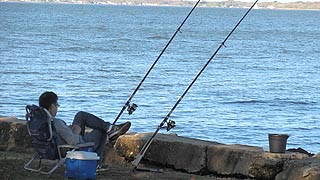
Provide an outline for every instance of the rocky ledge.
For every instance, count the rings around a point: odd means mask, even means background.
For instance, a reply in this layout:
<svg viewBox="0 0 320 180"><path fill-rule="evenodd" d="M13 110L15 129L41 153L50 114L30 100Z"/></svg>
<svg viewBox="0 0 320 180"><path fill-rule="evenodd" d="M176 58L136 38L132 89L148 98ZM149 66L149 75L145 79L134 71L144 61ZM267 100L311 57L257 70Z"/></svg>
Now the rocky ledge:
<svg viewBox="0 0 320 180"><path fill-rule="evenodd" d="M219 176L229 177L248 178L263 180L320 180L320 157L317 155L310 157L308 155L296 152L276 153L272 153L266 152L260 147L235 144L236 145L229 145L216 142L207 141L165 134L158 134L147 151L141 163L155 165L160 168L163 167L169 167L176 170L190 173L207 175L212 174ZM30 138L27 133L26 122L12 117L0 117L0 150L5 151L28 152L34 151L32 150ZM114 146L106 148L105 160L109 162L124 159L131 162L139 152L143 145L150 137L153 133L131 133L119 137Z"/></svg>

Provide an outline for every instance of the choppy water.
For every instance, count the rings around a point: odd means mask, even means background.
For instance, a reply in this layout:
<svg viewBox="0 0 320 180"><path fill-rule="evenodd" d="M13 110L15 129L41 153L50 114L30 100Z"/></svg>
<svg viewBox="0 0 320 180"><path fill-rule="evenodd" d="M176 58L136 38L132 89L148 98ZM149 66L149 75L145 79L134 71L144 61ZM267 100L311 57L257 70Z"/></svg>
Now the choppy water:
<svg viewBox="0 0 320 180"><path fill-rule="evenodd" d="M38 97L43 91L50 90L55 91L59 96L60 109L58 116L70 123L78 110L88 111L112 122L126 101L189 11L192 7L145 7L90 5L0 3L0 55L1 59L0 78L0 115L24 118L25 104L37 104ZM289 133L288 148L301 147L312 152L318 152L320 148L319 128L320 92L320 64L319 60L320 48L320 11L253 10L234 33L188 93L171 116L177 126L172 131L180 135L230 144L236 143L268 147L267 133ZM146 132L154 131L201 68L207 61L247 9L231 9L197 8L183 27L135 96L132 101L140 106L132 116L124 114L118 122L132 121L132 131Z"/></svg>

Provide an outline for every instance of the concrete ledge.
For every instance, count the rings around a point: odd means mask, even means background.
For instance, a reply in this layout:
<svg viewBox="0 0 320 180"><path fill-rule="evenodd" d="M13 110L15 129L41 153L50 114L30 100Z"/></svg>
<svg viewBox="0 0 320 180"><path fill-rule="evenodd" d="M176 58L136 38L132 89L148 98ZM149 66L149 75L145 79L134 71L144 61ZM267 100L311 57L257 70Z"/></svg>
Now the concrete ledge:
<svg viewBox="0 0 320 180"><path fill-rule="evenodd" d="M208 152L207 156L208 160L208 164L207 164L209 172L216 172L220 174L228 175L232 174L236 175L251 176L249 172L250 169L252 165L253 160L262 154L263 154L263 150L261 147L257 147L240 145L214 145L216 146L211 146L208 148Z"/></svg>
<svg viewBox="0 0 320 180"><path fill-rule="evenodd" d="M26 121L20 120L14 117L1 117L0 120L0 150L8 151L12 151L23 152L32 151L31 139L28 134L26 126Z"/></svg>
<svg viewBox="0 0 320 180"><path fill-rule="evenodd" d="M242 145L228 145L215 142L205 141L196 139L158 133L144 157L143 161L166 167L169 167L191 173L222 175L222 176L251 178L261 180L320 180L320 154L313 157L309 157L305 154L297 153L289 153L281 154L264 152L261 147ZM26 121L20 120L13 117L0 117L0 150L5 151L27 152L32 151L31 140L27 132ZM105 161L111 163L124 162L124 159L133 160L147 140L151 137L152 133L137 133L133 134L127 134L119 137L113 148L110 144L106 146Z"/></svg>
<svg viewBox="0 0 320 180"><path fill-rule="evenodd" d="M276 175L275 180L319 180L320 178L320 163L319 159L315 158L306 158L301 160L292 162L287 162L284 164L283 171Z"/></svg>
<svg viewBox="0 0 320 180"><path fill-rule="evenodd" d="M320 173L320 159L314 160L317 164L313 163L313 169L304 168L306 167L302 163L300 169L306 169L298 171L294 176L289 174L293 174L290 169L297 168L295 165L297 162L304 161L309 157L305 154L288 152L284 154L266 152L260 147L241 145L228 145L215 142L204 141L191 138L181 137L172 135L158 134L147 151L143 159L145 161L164 166L171 167L178 170L182 170L191 173L206 173L225 176L251 178L262 180L275 180L275 178L279 176L284 177L289 177L293 180L298 180L297 177L302 177L303 173L308 174L308 178L302 178L305 180L312 178L317 178ZM121 156L129 160L133 160L147 140L151 137L152 133L138 133L134 134L129 134L121 136L117 141L113 149ZM287 164L291 164L291 166L285 165Z"/></svg>
<svg viewBox="0 0 320 180"><path fill-rule="evenodd" d="M208 146L213 145L219 144L221 143L205 141L189 138L172 135L157 134L156 138L155 138L145 155L144 160L146 160L160 165L172 167L179 170L183 170L192 173L200 172L206 169L206 154ZM144 144L151 136L151 133L146 133L142 134L122 135L117 141L115 145L115 150L121 155L131 159L137 155Z"/></svg>

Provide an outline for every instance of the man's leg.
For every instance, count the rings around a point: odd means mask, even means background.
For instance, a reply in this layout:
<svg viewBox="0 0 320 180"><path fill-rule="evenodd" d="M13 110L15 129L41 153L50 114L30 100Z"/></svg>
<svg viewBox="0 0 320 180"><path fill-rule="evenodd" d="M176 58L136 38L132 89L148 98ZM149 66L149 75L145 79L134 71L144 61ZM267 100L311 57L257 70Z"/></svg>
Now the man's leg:
<svg viewBox="0 0 320 180"><path fill-rule="evenodd" d="M79 134L83 136L85 135L85 127L88 127L92 129L99 130L103 133L105 133L110 129L111 125L109 122L106 122L100 118L92 114L86 112L80 111L75 116L72 124L72 128L73 132Z"/></svg>
<svg viewBox="0 0 320 180"><path fill-rule="evenodd" d="M104 156L104 152L105 146L107 139L107 134L98 130L92 130L92 131L84 135L83 138L85 142L94 142L95 144L95 151L100 158L99 164L101 164L103 162Z"/></svg>
<svg viewBox="0 0 320 180"><path fill-rule="evenodd" d="M97 117L92 114L85 112L81 111L76 114L72 124L72 128L73 132L79 134L83 136L85 135L85 127L88 127L95 130L99 130L103 133L107 133L110 139L110 141L114 141L116 139L121 135L126 133L129 129L131 127L131 123L130 122L126 122L122 124L112 126L114 125L110 124L112 123L106 122L100 118Z"/></svg>

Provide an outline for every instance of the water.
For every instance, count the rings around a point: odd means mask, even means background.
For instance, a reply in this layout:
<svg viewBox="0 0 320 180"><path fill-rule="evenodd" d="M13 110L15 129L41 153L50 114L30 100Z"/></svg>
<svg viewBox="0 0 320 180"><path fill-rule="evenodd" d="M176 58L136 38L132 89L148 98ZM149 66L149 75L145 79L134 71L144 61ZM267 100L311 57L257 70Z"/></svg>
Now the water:
<svg viewBox="0 0 320 180"><path fill-rule="evenodd" d="M95 5L44 4L22 3L0 3L0 53L1 57L0 115L24 118L26 104L37 104L38 96L45 90L55 91L59 96L59 117L71 124L75 112L81 110L88 111L112 122L145 74L189 11L192 7L142 7ZM259 146L268 149L268 133L285 133L290 135L287 148L301 147L311 152L318 152L320 148L319 130L320 88L320 64L319 60L320 46L320 11L253 10L234 33L193 86L170 117L176 121L176 127L170 131L179 135L231 144L235 143ZM183 27L135 96L132 101L140 106L132 115L124 114L118 122L132 121L132 131L147 132L154 131L201 68L206 62L245 12L246 9L197 8Z"/></svg>

